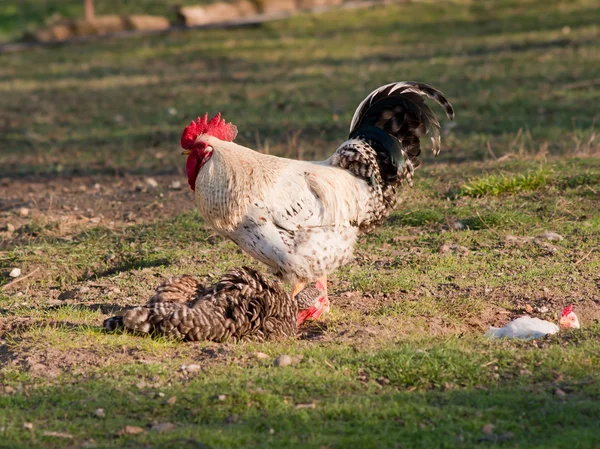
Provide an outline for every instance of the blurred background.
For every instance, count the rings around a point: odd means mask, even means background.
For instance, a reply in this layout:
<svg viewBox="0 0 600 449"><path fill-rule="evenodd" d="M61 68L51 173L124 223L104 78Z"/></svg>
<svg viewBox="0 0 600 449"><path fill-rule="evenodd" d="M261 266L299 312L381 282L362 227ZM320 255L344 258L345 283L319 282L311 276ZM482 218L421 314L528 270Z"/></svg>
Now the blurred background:
<svg viewBox="0 0 600 449"><path fill-rule="evenodd" d="M0 112L0 175L75 170L90 172L110 169L131 171L183 166L177 155L178 140L183 127L199 114L220 112L240 129L239 142L279 154L305 158L324 157L344 138L352 114L359 101L376 86L396 80L416 80L429 83L443 91L456 106L457 121L445 125L445 144L440 161L482 160L519 152L562 154L597 151L594 127L598 118L599 40L600 7L588 0L460 1L401 2L315 14L301 13L289 19L248 28L185 31L98 41L55 48L37 47L21 52L1 55L0 88L4 106ZM0 36L7 42L56 20L84 17L84 0L5 0L0 7ZM174 23L176 1L133 1L95 0L95 14L162 14Z"/></svg>

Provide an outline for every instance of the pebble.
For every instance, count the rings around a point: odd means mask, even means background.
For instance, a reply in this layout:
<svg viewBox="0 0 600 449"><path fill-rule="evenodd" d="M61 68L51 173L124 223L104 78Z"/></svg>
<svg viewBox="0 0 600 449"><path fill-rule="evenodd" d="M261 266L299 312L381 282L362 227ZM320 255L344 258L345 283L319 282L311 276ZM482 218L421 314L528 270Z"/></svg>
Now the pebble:
<svg viewBox="0 0 600 449"><path fill-rule="evenodd" d="M282 355L277 358L276 358L274 362L274 366L285 367L283 366L288 366L292 364L292 360L291 356L287 355Z"/></svg>
<svg viewBox="0 0 600 449"><path fill-rule="evenodd" d="M143 428L136 426L132 426L128 425L119 431L119 435L134 435L142 433L145 431Z"/></svg>
<svg viewBox="0 0 600 449"><path fill-rule="evenodd" d="M152 188L154 188L158 187L158 182L153 178L146 178L145 181L148 186Z"/></svg>
<svg viewBox="0 0 600 449"><path fill-rule="evenodd" d="M101 185L99 183L95 183L93 187L95 190L99 190L101 189Z"/></svg>
<svg viewBox="0 0 600 449"><path fill-rule="evenodd" d="M200 365L196 364L192 364L188 365L182 365L181 367L182 371L186 371L190 373L200 371L201 367Z"/></svg>
<svg viewBox="0 0 600 449"><path fill-rule="evenodd" d="M537 236L537 238L541 239L545 239L551 241L559 241L564 240L562 236L554 232L550 231L547 231Z"/></svg>
<svg viewBox="0 0 600 449"><path fill-rule="evenodd" d="M554 392L556 396L561 397L566 397L566 393L561 389L560 388L556 388Z"/></svg>
<svg viewBox="0 0 600 449"><path fill-rule="evenodd" d="M76 289L77 292L82 293L88 293L90 290L90 288L86 286L81 286Z"/></svg>
<svg viewBox="0 0 600 449"><path fill-rule="evenodd" d="M25 422L24 424L23 422L23 427L26 429L32 430L34 426L33 427L33 423L29 422Z"/></svg>
<svg viewBox="0 0 600 449"><path fill-rule="evenodd" d="M7 223L6 226L6 230L7 232L11 232L11 233L15 231L15 226L10 223Z"/></svg>
<svg viewBox="0 0 600 449"><path fill-rule="evenodd" d="M22 273L20 268L14 268L10 271L9 275L10 277L15 278L19 277L21 274Z"/></svg>
<svg viewBox="0 0 600 449"><path fill-rule="evenodd" d="M453 222L452 222L450 226L452 229L457 230L463 230L466 228L465 226L461 221L457 220Z"/></svg>
<svg viewBox="0 0 600 449"><path fill-rule="evenodd" d="M221 395L217 395L219 396L217 397L219 401L225 401L226 399L226 395L222 394L219 394Z"/></svg>
<svg viewBox="0 0 600 449"><path fill-rule="evenodd" d="M258 359L265 360L265 359L269 359L271 357L267 354L262 352L256 352L252 355Z"/></svg>
<svg viewBox="0 0 600 449"><path fill-rule="evenodd" d="M95 416L99 418L103 418L107 415L105 415L105 410L102 408L97 408L94 413Z"/></svg>
<svg viewBox="0 0 600 449"><path fill-rule="evenodd" d="M25 207L21 207L18 212L18 214L22 217L27 217L29 215L30 211L29 209Z"/></svg>
<svg viewBox="0 0 600 449"><path fill-rule="evenodd" d="M173 190L181 190L182 188L182 183L179 181L173 181L169 184L169 188Z"/></svg>
<svg viewBox="0 0 600 449"><path fill-rule="evenodd" d="M177 399L177 397L175 396L171 396L173 397L170 397L167 401L168 404L173 405L176 403Z"/></svg>

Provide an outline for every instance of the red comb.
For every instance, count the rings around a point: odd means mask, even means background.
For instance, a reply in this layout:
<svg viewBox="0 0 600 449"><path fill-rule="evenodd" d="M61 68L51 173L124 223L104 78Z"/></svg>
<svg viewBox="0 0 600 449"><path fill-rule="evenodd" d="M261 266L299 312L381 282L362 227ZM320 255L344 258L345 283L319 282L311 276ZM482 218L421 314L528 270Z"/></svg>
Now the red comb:
<svg viewBox="0 0 600 449"><path fill-rule="evenodd" d="M573 306L572 304L563 309L561 316L562 317L566 316L572 312Z"/></svg>
<svg viewBox="0 0 600 449"><path fill-rule="evenodd" d="M209 121L207 112L203 117L198 117L196 122L192 121L189 126L186 127L181 138L181 146L185 149L190 149L195 142L196 138L201 134L207 134L224 141L232 142L235 138L237 134L237 129L234 125L223 120L222 121L220 112Z"/></svg>

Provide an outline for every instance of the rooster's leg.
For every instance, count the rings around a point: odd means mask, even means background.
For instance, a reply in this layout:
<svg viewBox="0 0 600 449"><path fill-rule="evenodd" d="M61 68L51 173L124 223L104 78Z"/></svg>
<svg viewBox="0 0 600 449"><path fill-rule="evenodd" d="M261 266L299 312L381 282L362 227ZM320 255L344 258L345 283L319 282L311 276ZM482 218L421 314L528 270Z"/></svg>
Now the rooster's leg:
<svg viewBox="0 0 600 449"><path fill-rule="evenodd" d="M323 313L329 313L330 311L330 305L328 297L327 288L327 276L325 275L316 280L315 284L315 288L324 291L324 296L325 298L323 302L324 307L323 308Z"/></svg>
<svg viewBox="0 0 600 449"><path fill-rule="evenodd" d="M291 296L292 296L293 299L298 293L304 289L306 284L302 282L299 282L294 285Z"/></svg>

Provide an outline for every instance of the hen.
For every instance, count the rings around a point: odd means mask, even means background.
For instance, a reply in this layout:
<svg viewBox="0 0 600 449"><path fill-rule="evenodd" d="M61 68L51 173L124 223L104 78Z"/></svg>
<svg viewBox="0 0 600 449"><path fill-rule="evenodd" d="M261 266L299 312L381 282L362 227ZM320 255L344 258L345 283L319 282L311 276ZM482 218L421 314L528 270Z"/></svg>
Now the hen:
<svg viewBox="0 0 600 449"><path fill-rule="evenodd" d="M561 329L580 329L579 319L573 311L572 305L563 309L558 325L552 322L533 317L527 316L520 317L510 322L502 328L491 327L485 335L491 338L530 339L539 338L548 335L557 333Z"/></svg>
<svg viewBox="0 0 600 449"><path fill-rule="evenodd" d="M426 84L411 82L397 82L380 87L367 96L357 108L351 121L349 137L327 160L315 162L293 160L262 154L232 142L237 134L237 128L221 119L220 113L209 121L207 115L190 124L183 132L181 144L187 157L186 170L190 187L194 190L197 207L208 224L218 233L232 240L250 255L270 267L276 275L294 284L292 296L302 290L307 282L317 281L314 286L327 292L327 275L350 261L358 235L370 231L381 224L395 206L397 188L406 180L411 186L414 170L419 166L420 138L429 133L434 155L440 152L440 123L423 98L428 97L441 104L450 120L454 117L453 108L441 92Z"/></svg>
<svg viewBox="0 0 600 449"><path fill-rule="evenodd" d="M324 309L325 295L316 288L306 288L293 299L275 282L271 281L252 269L245 267L232 270L213 286L206 288L193 277L185 276L168 279L158 287L146 305L127 310L123 315L105 319L104 326L109 332L124 328L143 333L152 333L192 341L256 340L261 341L273 338L295 335L298 326L308 317L318 318Z"/></svg>

